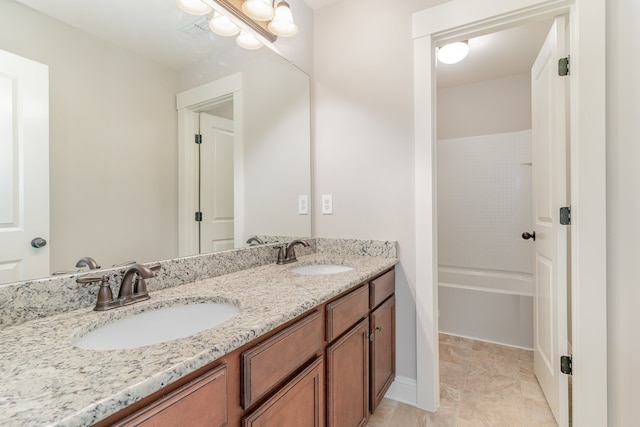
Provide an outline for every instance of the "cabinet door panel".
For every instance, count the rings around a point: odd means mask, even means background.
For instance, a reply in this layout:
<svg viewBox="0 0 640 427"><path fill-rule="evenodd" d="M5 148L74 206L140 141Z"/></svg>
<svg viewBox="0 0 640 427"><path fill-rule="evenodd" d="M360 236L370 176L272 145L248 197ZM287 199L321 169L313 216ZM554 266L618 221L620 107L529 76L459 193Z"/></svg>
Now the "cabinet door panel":
<svg viewBox="0 0 640 427"><path fill-rule="evenodd" d="M371 313L370 322L373 339L370 344L371 352L371 411L374 411L384 396L395 377L395 296L393 296Z"/></svg>
<svg viewBox="0 0 640 427"><path fill-rule="evenodd" d="M324 426L323 372L324 366L322 362L322 358L318 358L315 362L289 382L271 398L260 406L251 414L243 419L242 427L320 427Z"/></svg>
<svg viewBox="0 0 640 427"><path fill-rule="evenodd" d="M367 422L369 410L369 334L368 319L364 319L326 350L327 371L327 425L337 427L349 427L364 426Z"/></svg>
<svg viewBox="0 0 640 427"><path fill-rule="evenodd" d="M180 427L184 426L195 427L215 427L227 425L227 370L225 364L185 385L156 402L114 425L114 427Z"/></svg>

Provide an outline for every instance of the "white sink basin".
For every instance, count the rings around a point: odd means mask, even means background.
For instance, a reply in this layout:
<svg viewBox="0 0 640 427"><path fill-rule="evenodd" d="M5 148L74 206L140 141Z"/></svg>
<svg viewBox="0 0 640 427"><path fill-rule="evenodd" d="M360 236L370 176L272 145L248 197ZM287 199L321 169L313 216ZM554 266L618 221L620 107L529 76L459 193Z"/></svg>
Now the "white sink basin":
<svg viewBox="0 0 640 427"><path fill-rule="evenodd" d="M311 265L305 265L297 267L291 268L290 272L291 271L298 274L309 275L322 275L335 274L350 271L354 269L350 266L339 264L313 264Z"/></svg>
<svg viewBox="0 0 640 427"><path fill-rule="evenodd" d="M205 303L200 303L161 308L141 313L109 323L83 336L75 344L78 348L96 350L111 350L135 348L162 343L189 336L213 327L235 316L240 310L231 304Z"/></svg>

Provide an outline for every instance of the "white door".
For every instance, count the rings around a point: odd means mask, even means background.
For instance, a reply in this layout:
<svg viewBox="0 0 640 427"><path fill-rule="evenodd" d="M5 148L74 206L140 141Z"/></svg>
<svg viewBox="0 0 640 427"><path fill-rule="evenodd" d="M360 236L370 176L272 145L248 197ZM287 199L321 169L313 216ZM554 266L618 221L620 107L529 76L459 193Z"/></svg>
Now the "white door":
<svg viewBox="0 0 640 427"><path fill-rule="evenodd" d="M202 143L200 147L200 210L202 214L202 221L200 225L200 249L201 253L215 252L234 248L234 146L233 121L204 113L200 113L200 132L202 136Z"/></svg>
<svg viewBox="0 0 640 427"><path fill-rule="evenodd" d="M0 50L0 283L32 279L49 275L49 244L39 248L32 246L32 240L39 238L43 241L49 241L49 132L48 67L28 59Z"/></svg>
<svg viewBox="0 0 640 427"><path fill-rule="evenodd" d="M565 55L565 18L557 18L548 35L532 68L532 150L535 246L534 282L535 289L534 306L534 365L535 373L559 425L568 427L568 381L566 376L560 372L560 357L567 354L567 226L559 224L559 209L567 204L567 178L566 155L567 139L565 121L565 84L567 77L558 76L558 60Z"/></svg>

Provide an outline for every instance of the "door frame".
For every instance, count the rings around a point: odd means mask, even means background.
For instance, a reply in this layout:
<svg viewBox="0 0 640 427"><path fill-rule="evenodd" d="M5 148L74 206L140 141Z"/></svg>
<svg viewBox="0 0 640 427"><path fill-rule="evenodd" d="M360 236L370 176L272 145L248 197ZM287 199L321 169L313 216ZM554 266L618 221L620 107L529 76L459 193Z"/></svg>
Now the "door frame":
<svg viewBox="0 0 640 427"><path fill-rule="evenodd" d="M574 425L607 425L606 221L606 159L605 32L605 0L512 0L505 2L490 0L454 0L413 14L414 66L415 247L416 265L416 331L417 361L416 402L418 407L433 411L439 407L438 312L436 185L436 96L435 47L445 42L465 39L529 22L540 18L569 14L570 46L572 74L570 78L570 170L572 218L571 248L572 290L571 294L573 370L572 408Z"/></svg>
<svg viewBox="0 0 640 427"><path fill-rule="evenodd" d="M194 136L199 130L196 118L198 112L208 109L221 101L233 100L234 154L234 239L236 247L242 241L244 218L244 207L243 150L244 144L243 127L243 114L244 108L242 92L243 86L243 74L239 72L234 74L191 89L178 93L176 97L176 107L178 111L178 223L179 245L179 256L186 256L199 254L199 225L194 219L194 214L197 210L199 205L198 165L199 162L197 146L194 142Z"/></svg>

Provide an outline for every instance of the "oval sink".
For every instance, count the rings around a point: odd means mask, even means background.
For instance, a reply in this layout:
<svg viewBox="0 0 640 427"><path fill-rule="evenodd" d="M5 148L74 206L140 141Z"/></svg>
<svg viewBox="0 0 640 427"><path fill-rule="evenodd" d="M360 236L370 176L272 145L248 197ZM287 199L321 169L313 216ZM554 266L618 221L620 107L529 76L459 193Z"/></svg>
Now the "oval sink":
<svg viewBox="0 0 640 427"><path fill-rule="evenodd" d="M340 273L350 271L354 269L350 266L338 264L314 264L310 265L307 265L291 268L291 271L298 274L309 275L324 275Z"/></svg>
<svg viewBox="0 0 640 427"><path fill-rule="evenodd" d="M162 343L189 336L213 327L233 317L239 312L238 308L229 304L208 303L190 304L156 309L118 320L96 329L80 338L74 345L82 349L101 350L129 349Z"/></svg>

